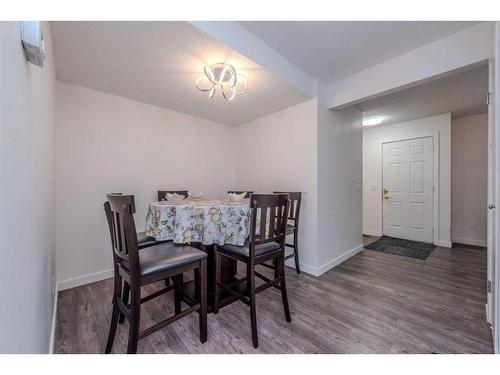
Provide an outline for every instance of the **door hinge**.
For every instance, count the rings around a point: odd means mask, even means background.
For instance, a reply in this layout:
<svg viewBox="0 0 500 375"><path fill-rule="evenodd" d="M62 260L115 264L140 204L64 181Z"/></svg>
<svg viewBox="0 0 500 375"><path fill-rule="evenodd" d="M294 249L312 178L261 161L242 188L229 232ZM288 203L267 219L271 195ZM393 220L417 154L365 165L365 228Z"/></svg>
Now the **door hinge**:
<svg viewBox="0 0 500 375"><path fill-rule="evenodd" d="M486 98L486 105L490 105L491 103L491 92L488 92Z"/></svg>
<svg viewBox="0 0 500 375"><path fill-rule="evenodd" d="M487 292L490 293L492 292L492 283L489 279L487 282Z"/></svg>

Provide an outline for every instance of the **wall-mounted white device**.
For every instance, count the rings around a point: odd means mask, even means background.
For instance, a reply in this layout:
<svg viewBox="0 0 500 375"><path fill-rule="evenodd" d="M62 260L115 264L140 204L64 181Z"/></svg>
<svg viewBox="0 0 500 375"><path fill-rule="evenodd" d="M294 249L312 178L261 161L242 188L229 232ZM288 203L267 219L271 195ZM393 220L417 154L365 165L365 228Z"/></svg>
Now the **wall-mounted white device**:
<svg viewBox="0 0 500 375"><path fill-rule="evenodd" d="M42 23L39 21L21 21L20 24L22 45L24 49L27 60L33 64L38 66L43 67L43 63L45 59L44 41L43 38Z"/></svg>

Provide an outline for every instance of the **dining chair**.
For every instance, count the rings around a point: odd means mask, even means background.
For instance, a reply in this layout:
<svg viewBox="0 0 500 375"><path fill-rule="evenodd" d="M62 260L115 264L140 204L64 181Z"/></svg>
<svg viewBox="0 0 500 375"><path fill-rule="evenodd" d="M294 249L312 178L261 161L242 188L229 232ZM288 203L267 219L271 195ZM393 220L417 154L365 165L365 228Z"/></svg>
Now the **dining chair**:
<svg viewBox="0 0 500 375"><path fill-rule="evenodd" d="M131 211L134 215L136 211L135 204L135 199L134 195L125 195L120 192L116 192L107 194L108 200L110 196L115 196L117 201L121 205L129 205ZM145 231L140 231L142 232L137 232L137 238L138 246L139 250L155 245L165 241L158 241L153 237L147 235ZM125 305L127 304L129 299L130 293L129 285L127 283L123 283L122 295L122 299ZM123 324L125 317L123 314L120 314L119 320L119 324ZM170 278L166 278L164 282L166 286L170 286ZM113 224L109 222L111 216L107 215L108 221L108 225Z"/></svg>
<svg viewBox="0 0 500 375"><path fill-rule="evenodd" d="M245 196L245 198L250 198L250 194L251 195L255 192L251 191L228 191L227 194L241 194L246 193Z"/></svg>
<svg viewBox="0 0 500 375"><path fill-rule="evenodd" d="M184 196L186 199L188 196L188 190L180 190L178 191L158 191L158 201L165 201L167 193L172 194L176 194Z"/></svg>
<svg viewBox="0 0 500 375"><path fill-rule="evenodd" d="M143 338L193 312L198 311L199 319L200 340L203 344L207 339L207 254L190 246L177 245L172 242L161 243L140 250L131 205L123 203L123 199L115 195L108 195L108 201L103 203L108 221L113 253L114 275L114 286L112 316L105 352L110 354L116 332L120 314L124 315L129 323L129 329L127 353L136 353L138 340ZM174 291L174 304L175 314L159 323L140 331L140 309L142 304L172 290ZM196 300L187 308L182 310L182 283L180 275L191 270L199 270L196 275L199 286ZM171 276L175 283L144 297L141 294L141 287L163 280ZM127 283L131 294L131 300L129 304L125 303L122 298L122 282Z"/></svg>
<svg viewBox="0 0 500 375"><path fill-rule="evenodd" d="M258 337L256 315L256 294L274 286L281 291L286 321L291 323L291 318L286 290L284 256L286 229L289 206L288 194L273 195L269 194L253 194L250 199L250 235L244 246L236 246L228 244L222 245L216 245L214 250L216 275L214 304L213 311L218 314L221 289L238 298L250 307L250 314L252 337L253 348L258 348ZM239 279L227 284L221 282L221 265L222 257L226 257L242 262L246 265L246 277ZM276 264L273 280L255 270L255 266L271 260ZM256 287L255 276L266 282ZM257 226L257 216L260 220Z"/></svg>
<svg viewBox="0 0 500 375"><path fill-rule="evenodd" d="M274 194L281 194L286 193L289 195L290 203L290 207L288 220L287 227L287 235L293 234L293 244L285 243L285 246L288 247L293 248L293 253L285 257L285 260L292 258L294 258L295 262L295 268L297 273L300 274L299 254L298 245L298 238L299 218L301 202L301 192L281 192L275 191Z"/></svg>

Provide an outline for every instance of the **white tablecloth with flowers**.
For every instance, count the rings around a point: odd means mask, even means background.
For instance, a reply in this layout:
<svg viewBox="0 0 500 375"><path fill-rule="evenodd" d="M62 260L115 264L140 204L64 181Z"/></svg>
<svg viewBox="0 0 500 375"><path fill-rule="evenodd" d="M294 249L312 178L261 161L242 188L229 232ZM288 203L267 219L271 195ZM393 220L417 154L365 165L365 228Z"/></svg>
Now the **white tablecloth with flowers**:
<svg viewBox="0 0 500 375"><path fill-rule="evenodd" d="M176 243L200 242L205 245L220 244L231 244L239 246L243 246L249 234L249 198L242 201L234 202L230 201L214 200L170 202L163 201L150 203L146 219L146 234L153 237L159 241L172 240Z"/></svg>

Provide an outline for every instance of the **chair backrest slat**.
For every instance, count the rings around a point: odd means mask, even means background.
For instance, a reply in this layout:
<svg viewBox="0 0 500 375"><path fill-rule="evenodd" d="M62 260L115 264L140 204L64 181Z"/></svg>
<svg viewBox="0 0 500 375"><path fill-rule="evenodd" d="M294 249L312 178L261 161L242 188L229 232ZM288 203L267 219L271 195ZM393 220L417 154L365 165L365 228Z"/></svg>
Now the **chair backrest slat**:
<svg viewBox="0 0 500 375"><path fill-rule="evenodd" d="M259 236L263 241L266 237L266 227L267 215L268 207L261 207L260 210L260 223ZM269 234L270 236L272 235L270 234Z"/></svg>
<svg viewBox="0 0 500 375"><path fill-rule="evenodd" d="M255 192L251 191L237 191L231 190L233 191L227 191L228 194L232 193L233 194L241 194L246 193L245 196L245 198L250 198L250 196Z"/></svg>
<svg viewBox="0 0 500 375"><path fill-rule="evenodd" d="M288 194L252 194L250 201L251 218L250 223L250 235L249 242L250 256L255 257L255 246L261 244L273 241L278 243L284 248L286 233L286 225L289 207L289 203ZM258 232L257 229L257 217L259 219Z"/></svg>
<svg viewBox="0 0 500 375"><path fill-rule="evenodd" d="M172 194L176 194L184 196L186 199L188 196L188 190L180 190L178 191L158 191L158 201L165 201L167 193Z"/></svg>
<svg viewBox="0 0 500 375"><path fill-rule="evenodd" d="M277 219L278 219L278 226L279 224L279 217L277 218L276 212L277 212L277 208L276 207L272 207L271 209L270 207L269 222L269 237L273 237L275 236L277 231L276 226L277 225L276 220Z"/></svg>

